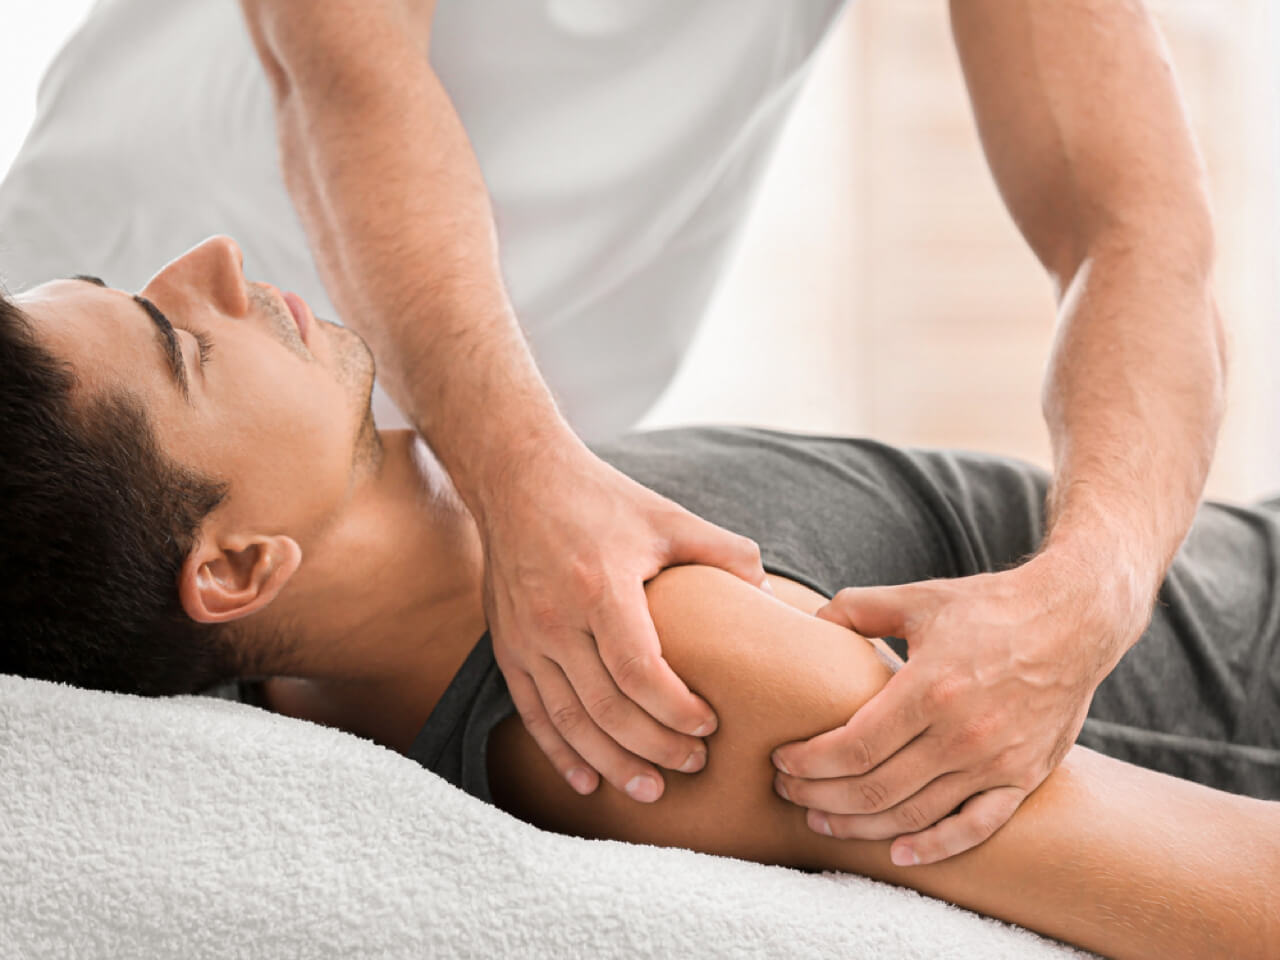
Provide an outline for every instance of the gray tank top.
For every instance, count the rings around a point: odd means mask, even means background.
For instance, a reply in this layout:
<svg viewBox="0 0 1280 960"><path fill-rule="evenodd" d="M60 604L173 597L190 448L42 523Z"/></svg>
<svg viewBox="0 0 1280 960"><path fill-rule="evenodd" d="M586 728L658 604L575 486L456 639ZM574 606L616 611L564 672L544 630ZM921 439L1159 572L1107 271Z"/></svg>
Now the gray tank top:
<svg viewBox="0 0 1280 960"><path fill-rule="evenodd" d="M639 433L591 446L601 458L638 481L714 523L757 540L765 568L829 597L845 586L902 583L1006 570L1037 550L1043 535L1047 473L1012 459L970 452L901 449L862 439L802 435L747 427L706 427ZM1080 742L1129 761L1239 792L1263 796L1280 794L1280 668L1275 583L1280 531L1274 504L1248 508L1206 503L1167 579L1151 625L1141 641L1097 691ZM465 660L410 748L408 756L470 794L492 804L485 753L491 730L516 711L486 632ZM906 644L892 638L889 643L905 658Z"/></svg>

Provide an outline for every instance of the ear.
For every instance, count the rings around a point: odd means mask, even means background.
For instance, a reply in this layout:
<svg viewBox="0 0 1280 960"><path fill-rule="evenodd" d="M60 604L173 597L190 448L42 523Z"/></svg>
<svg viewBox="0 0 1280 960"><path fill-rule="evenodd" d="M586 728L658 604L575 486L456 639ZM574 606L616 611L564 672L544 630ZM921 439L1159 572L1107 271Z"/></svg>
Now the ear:
<svg viewBox="0 0 1280 960"><path fill-rule="evenodd" d="M230 542L200 544L187 556L179 575L180 600L185 611L195 621L209 623L225 622L251 615L268 605L278 594L300 565L302 553L296 541L286 535L233 537Z"/></svg>

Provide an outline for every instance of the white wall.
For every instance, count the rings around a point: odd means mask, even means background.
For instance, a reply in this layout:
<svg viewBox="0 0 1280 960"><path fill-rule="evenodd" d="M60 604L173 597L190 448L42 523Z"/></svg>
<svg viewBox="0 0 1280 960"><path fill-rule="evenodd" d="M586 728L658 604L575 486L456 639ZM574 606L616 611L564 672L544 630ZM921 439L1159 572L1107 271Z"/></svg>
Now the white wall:
<svg viewBox="0 0 1280 960"><path fill-rule="evenodd" d="M652 426L711 420L746 421L784 428L870 435L893 443L977 447L1048 464L1049 447L1038 395L1056 316L1049 284L1004 211L983 160L948 30L945 5L933 0L857 0L822 56L768 177L737 257L676 381L644 422ZM1277 111L1280 77L1280 17L1275 0L1149 0L1168 41L1192 123L1204 151L1218 228L1217 296L1227 330L1231 363L1227 412L1207 490L1209 497L1247 499L1280 490L1280 343Z"/></svg>
<svg viewBox="0 0 1280 960"><path fill-rule="evenodd" d="M34 117L37 84L47 64L67 36L82 19L93 4L93 0L5 0L3 14L0 18L0 119L0 172L7 170L16 154Z"/></svg>

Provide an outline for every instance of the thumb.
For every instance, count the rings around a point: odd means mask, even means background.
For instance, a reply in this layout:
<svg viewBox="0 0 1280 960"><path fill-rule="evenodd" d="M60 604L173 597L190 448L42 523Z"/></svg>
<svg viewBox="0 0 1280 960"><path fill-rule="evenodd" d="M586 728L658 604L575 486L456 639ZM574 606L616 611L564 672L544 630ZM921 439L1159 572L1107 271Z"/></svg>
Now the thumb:
<svg viewBox="0 0 1280 960"><path fill-rule="evenodd" d="M718 567L753 585L772 591L765 576L758 544L752 539L726 530L694 515L688 513L673 518L669 527L664 532L668 539L667 564L697 563Z"/></svg>
<svg viewBox="0 0 1280 960"><path fill-rule="evenodd" d="M911 592L908 586L843 588L824 606L817 611L816 616L852 630L866 637L880 637L889 636L904 637L911 599Z"/></svg>

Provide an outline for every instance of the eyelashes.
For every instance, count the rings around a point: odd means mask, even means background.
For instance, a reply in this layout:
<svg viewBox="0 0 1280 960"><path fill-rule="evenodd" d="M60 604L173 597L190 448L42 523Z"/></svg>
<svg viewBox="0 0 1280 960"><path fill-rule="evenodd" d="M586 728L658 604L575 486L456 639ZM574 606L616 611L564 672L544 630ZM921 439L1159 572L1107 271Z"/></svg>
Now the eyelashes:
<svg viewBox="0 0 1280 960"><path fill-rule="evenodd" d="M214 344L211 338L203 332L186 326L181 326L176 328L184 330L192 335L195 339L198 345L200 367L204 366L213 352Z"/></svg>
<svg viewBox="0 0 1280 960"><path fill-rule="evenodd" d="M211 338L201 331L191 330L198 344L200 365L203 367L213 351L213 342Z"/></svg>

